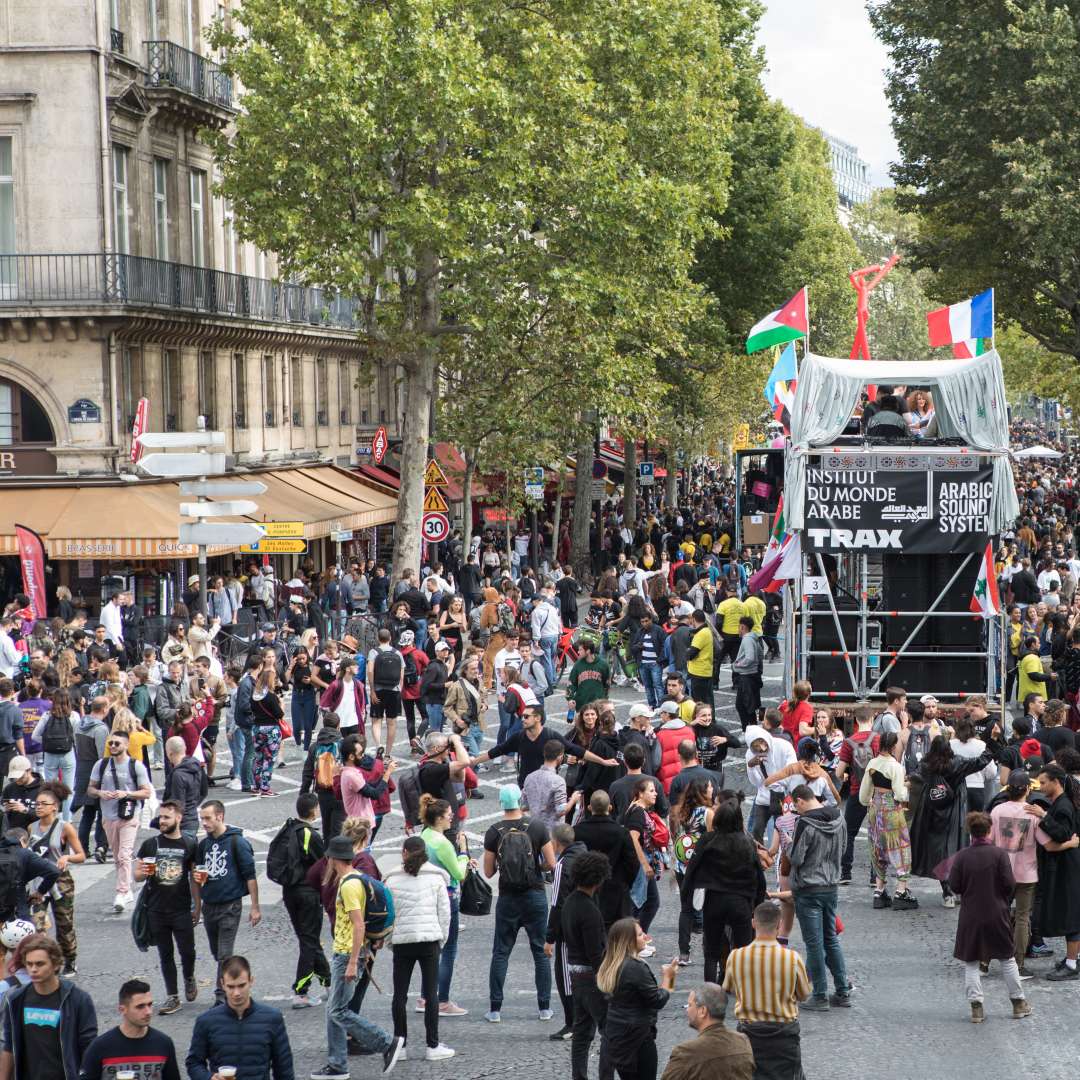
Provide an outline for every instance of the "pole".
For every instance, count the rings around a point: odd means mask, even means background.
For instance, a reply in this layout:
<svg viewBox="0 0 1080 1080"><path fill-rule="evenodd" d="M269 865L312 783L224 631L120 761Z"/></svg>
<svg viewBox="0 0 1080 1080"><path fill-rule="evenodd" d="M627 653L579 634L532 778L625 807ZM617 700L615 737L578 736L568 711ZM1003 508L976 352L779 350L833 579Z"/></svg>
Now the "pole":
<svg viewBox="0 0 1080 1080"><path fill-rule="evenodd" d="M530 560L532 568L535 574L539 573L538 530L537 509L534 502L530 508L530 524L531 538L530 549L531 551Z"/></svg>
<svg viewBox="0 0 1080 1080"><path fill-rule="evenodd" d="M210 620L208 609L208 582L207 559L207 546L201 543L198 547L198 559L200 590L199 606L207 621L208 627ZM206 480L205 476L199 479Z"/></svg>

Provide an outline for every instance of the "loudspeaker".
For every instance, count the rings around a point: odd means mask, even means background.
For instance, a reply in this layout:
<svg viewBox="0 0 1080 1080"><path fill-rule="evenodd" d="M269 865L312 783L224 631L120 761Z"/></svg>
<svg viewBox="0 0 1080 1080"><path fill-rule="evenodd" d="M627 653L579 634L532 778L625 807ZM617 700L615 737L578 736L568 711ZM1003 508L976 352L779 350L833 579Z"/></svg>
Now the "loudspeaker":
<svg viewBox="0 0 1080 1080"><path fill-rule="evenodd" d="M823 694L832 691L848 694L852 693L852 685L843 656L810 656L807 673L815 694ZM810 647L812 651L840 650L841 644L826 598L812 599L811 607L816 613L812 621L812 631ZM858 643L858 620L842 616L840 620L849 652L854 653ZM856 609L855 601L840 599L836 604L838 611L850 611ZM857 667L853 659L852 668Z"/></svg>
<svg viewBox="0 0 1080 1080"><path fill-rule="evenodd" d="M882 574L882 607L887 611L926 611L931 602L933 557L924 555L896 555L888 554L883 557ZM896 649L903 645L920 620L917 616L890 617L885 618L885 640L887 648ZM929 619L908 647L924 648L933 642L933 628Z"/></svg>
<svg viewBox="0 0 1080 1080"><path fill-rule="evenodd" d="M983 621L980 617L939 619L934 620L933 638L935 645L951 649L970 649L975 651L981 648L983 637ZM939 605L940 610L966 613L970 615L969 605L979 570L979 560L977 556L970 559ZM962 554L951 553L932 558L933 576L933 596L937 596L946 586L966 556Z"/></svg>

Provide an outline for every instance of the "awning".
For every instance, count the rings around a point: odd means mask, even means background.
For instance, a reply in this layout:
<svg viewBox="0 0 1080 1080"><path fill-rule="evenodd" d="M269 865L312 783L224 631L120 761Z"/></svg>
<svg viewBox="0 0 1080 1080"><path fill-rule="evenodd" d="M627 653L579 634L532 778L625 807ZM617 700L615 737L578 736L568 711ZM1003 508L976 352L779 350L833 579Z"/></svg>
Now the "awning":
<svg viewBox="0 0 1080 1080"><path fill-rule="evenodd" d="M395 492L400 490L400 477L380 467L371 465L362 465L356 467L355 471L366 478L390 488Z"/></svg>
<svg viewBox="0 0 1080 1080"><path fill-rule="evenodd" d="M463 481L465 470L464 458L455 446L447 442L435 443L434 455L446 474L448 484L445 493L450 502L459 502L463 500ZM474 471L472 482L472 498L483 498L491 493L479 475Z"/></svg>
<svg viewBox="0 0 1080 1080"><path fill-rule="evenodd" d="M120 482L116 484L38 488L1 487L0 502L5 511L0 517L0 554L18 553L13 529L17 521L44 536L49 559L174 559L195 557L196 547L178 543L180 493L177 482ZM312 540L327 536L334 530L363 529L395 521L398 501L394 495L363 482L354 472L331 465L232 474L222 479L257 479L267 484L267 492L256 499L260 511L248 521L302 521L305 539ZM210 547L211 556L236 551L236 547Z"/></svg>

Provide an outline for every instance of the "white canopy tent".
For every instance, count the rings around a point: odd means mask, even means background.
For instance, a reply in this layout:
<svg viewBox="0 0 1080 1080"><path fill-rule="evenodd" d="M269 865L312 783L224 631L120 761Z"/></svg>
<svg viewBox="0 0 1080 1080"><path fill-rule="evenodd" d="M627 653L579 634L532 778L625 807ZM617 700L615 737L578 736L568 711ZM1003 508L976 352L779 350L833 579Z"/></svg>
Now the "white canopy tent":
<svg viewBox="0 0 1080 1080"><path fill-rule="evenodd" d="M796 394L791 413L791 446L785 460L785 514L789 528L803 529L807 456L821 448L830 446L842 434L867 383L927 387L933 392L939 436L960 439L965 446L993 457L994 487L990 518L991 531L998 532L1017 518L1019 508L1009 455L1008 417L1001 361L995 349L976 358L933 361L863 361L807 355L800 364Z"/></svg>
<svg viewBox="0 0 1080 1080"><path fill-rule="evenodd" d="M1064 456L1062 453L1053 449L1040 444L1014 452L1012 456L1018 459L1033 459L1037 458L1050 459L1059 459Z"/></svg>

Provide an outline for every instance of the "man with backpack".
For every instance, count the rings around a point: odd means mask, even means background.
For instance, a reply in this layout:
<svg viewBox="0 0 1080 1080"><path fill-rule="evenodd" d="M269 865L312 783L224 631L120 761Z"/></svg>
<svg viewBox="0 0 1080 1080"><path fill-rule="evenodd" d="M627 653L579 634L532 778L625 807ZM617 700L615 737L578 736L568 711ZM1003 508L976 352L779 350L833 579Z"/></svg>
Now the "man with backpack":
<svg viewBox="0 0 1080 1080"><path fill-rule="evenodd" d="M521 789L512 784L500 788L500 803L504 817L490 827L484 837L483 874L489 879L499 874L499 896L496 906L493 952L489 972L489 1011L484 1018L491 1023L500 1023L505 979L509 958L520 930L525 929L533 957L539 1019L548 1022L553 1016L550 1004L552 977L550 962L545 952L548 906L542 870L555 870L555 855L548 830L542 822L530 820L521 810Z"/></svg>
<svg viewBox="0 0 1080 1080"><path fill-rule="evenodd" d="M195 925L200 917L201 901L197 890L191 890L191 874L195 864L196 843L194 837L185 835L180 831L185 808L177 801L167 799L161 803L157 820L159 835L143 842L139 849L134 874L136 882L146 881L140 903L146 905L148 928L158 951L159 963L166 990L166 1000L158 1010L162 1016L181 1010L173 942L180 956L186 1001L196 1001L198 991L195 975Z"/></svg>
<svg viewBox="0 0 1080 1080"><path fill-rule="evenodd" d="M316 976L325 988L330 985L330 969L320 943L322 908L318 891L305 882L307 871L325 854L325 844L315 829L318 800L312 793L298 795L296 803L296 818L289 818L272 840L268 852L266 867L267 878L282 887L284 903L299 945L299 956L293 988L292 1006L295 1010L320 1004L319 998L309 995L309 987Z"/></svg>
<svg viewBox="0 0 1080 1080"><path fill-rule="evenodd" d="M378 630L378 645L370 652L367 662L366 681L370 699L369 708L375 744L381 745L381 724L385 719L387 731L387 751L391 752L398 720L402 713L402 692L404 687L405 665L404 657L391 643L392 633L387 627Z"/></svg>
<svg viewBox="0 0 1080 1080"><path fill-rule="evenodd" d="M197 835L199 821L198 816L199 807L208 794L209 784L206 770L200 762L187 755L184 740L179 736L172 736L166 741L165 752L170 767L164 790L164 799L173 801L182 808L181 833L194 841Z"/></svg>
<svg viewBox="0 0 1080 1080"><path fill-rule="evenodd" d="M878 751L879 738L871 729L871 717L868 707L857 707L856 712L856 729L850 737L846 738L840 748L836 776L838 784L844 781L850 771L850 784L844 806L844 821L846 828L846 842L841 863L841 872L838 885L847 885L851 883L855 838L866 816L867 807L863 806L859 798L859 792L866 767Z"/></svg>
<svg viewBox="0 0 1080 1080"><path fill-rule="evenodd" d="M301 795L312 791L317 798L322 825L322 834L324 845L340 832L344 816L344 808L339 791L335 791L334 779L340 774L343 765L341 755L341 738L338 715L332 711L323 714L322 725L306 756L301 775Z"/></svg>
<svg viewBox="0 0 1080 1080"><path fill-rule="evenodd" d="M391 1035L359 1013L371 975L375 952L392 927L394 919L391 893L381 883L353 869L353 844L346 836L337 836L330 841L326 853L330 869L339 881L336 898L332 958L330 964L330 987L327 999L327 1062L324 1067L311 1073L311 1080L347 1080L349 1075L347 1036L351 1036L360 1053L379 1053L382 1057L384 1074L393 1069L404 1048L405 1038Z"/></svg>
<svg viewBox="0 0 1080 1080"><path fill-rule="evenodd" d="M16 700L16 688L11 678L0 678L0 776L6 776L9 763L14 756L24 754L23 728L24 723L21 711Z"/></svg>
<svg viewBox="0 0 1080 1080"><path fill-rule="evenodd" d="M873 733L879 736L888 732L901 733L907 707L907 695L905 689L897 687L888 687L886 691L886 709L875 718L872 728Z"/></svg>
<svg viewBox="0 0 1080 1080"><path fill-rule="evenodd" d="M927 707L920 701L914 701L907 704L909 722L908 726L901 734L903 749L902 764L907 778L910 792L912 779L919 783L919 765L928 752L933 738L943 732L936 721L927 716ZM915 800L913 793L909 800L912 804Z"/></svg>

